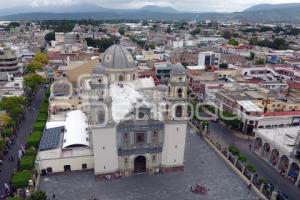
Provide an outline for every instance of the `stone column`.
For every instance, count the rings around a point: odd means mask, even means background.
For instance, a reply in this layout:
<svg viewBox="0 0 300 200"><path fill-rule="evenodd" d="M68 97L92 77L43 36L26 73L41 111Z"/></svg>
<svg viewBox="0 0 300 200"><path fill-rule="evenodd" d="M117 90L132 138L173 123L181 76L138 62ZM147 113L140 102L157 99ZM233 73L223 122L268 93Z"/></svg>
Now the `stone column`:
<svg viewBox="0 0 300 200"><path fill-rule="evenodd" d="M288 173L289 173L291 166L291 164L289 164L285 175L286 179L288 177Z"/></svg>
<svg viewBox="0 0 300 200"><path fill-rule="evenodd" d="M298 176L296 181L295 184L297 187L300 183L300 172L298 172Z"/></svg>

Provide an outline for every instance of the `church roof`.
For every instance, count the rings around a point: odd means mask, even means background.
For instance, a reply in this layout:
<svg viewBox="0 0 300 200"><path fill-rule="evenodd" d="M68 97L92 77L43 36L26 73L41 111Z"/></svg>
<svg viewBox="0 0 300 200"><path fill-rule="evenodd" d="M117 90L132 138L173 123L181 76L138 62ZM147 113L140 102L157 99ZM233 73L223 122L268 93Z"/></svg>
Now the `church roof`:
<svg viewBox="0 0 300 200"><path fill-rule="evenodd" d="M122 69L128 69L133 68L135 67L134 60L130 52L124 47L118 44L116 44L111 46L110 46L103 54L101 66L105 68Z"/></svg>
<svg viewBox="0 0 300 200"><path fill-rule="evenodd" d="M181 74L185 74L186 72L185 73L185 68L180 64L176 64L172 69L171 73L174 74L180 75Z"/></svg>

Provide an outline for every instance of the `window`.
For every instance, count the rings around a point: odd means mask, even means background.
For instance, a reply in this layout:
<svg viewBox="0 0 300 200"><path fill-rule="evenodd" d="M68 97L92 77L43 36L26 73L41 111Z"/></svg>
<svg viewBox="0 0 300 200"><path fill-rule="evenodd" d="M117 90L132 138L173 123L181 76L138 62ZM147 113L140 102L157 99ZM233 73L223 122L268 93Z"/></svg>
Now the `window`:
<svg viewBox="0 0 300 200"><path fill-rule="evenodd" d="M135 80L135 74L133 74L133 80Z"/></svg>
<svg viewBox="0 0 300 200"><path fill-rule="evenodd" d="M156 161L156 156L154 154L152 157L153 162L154 161Z"/></svg>
<svg viewBox="0 0 300 200"><path fill-rule="evenodd" d="M123 140L124 138L124 142L127 142L128 140L128 133L124 133Z"/></svg>
<svg viewBox="0 0 300 200"><path fill-rule="evenodd" d="M141 119L145 118L144 117L144 113L140 111L138 114L138 118Z"/></svg>
<svg viewBox="0 0 300 200"><path fill-rule="evenodd" d="M144 143L145 141L145 134L143 133L136 133L136 143Z"/></svg>
<svg viewBox="0 0 300 200"><path fill-rule="evenodd" d="M82 164L82 168L83 170L87 169L87 164Z"/></svg>
<svg viewBox="0 0 300 200"><path fill-rule="evenodd" d="M104 123L105 119L105 115L104 111L99 111L98 114L98 122L100 123Z"/></svg>
<svg viewBox="0 0 300 200"><path fill-rule="evenodd" d="M158 138L158 133L159 132L155 131L154 130L152 138L155 143L157 141L159 137Z"/></svg>
<svg viewBox="0 0 300 200"><path fill-rule="evenodd" d="M180 87L177 91L177 94L178 98L182 98L183 96L183 91Z"/></svg>
<svg viewBox="0 0 300 200"><path fill-rule="evenodd" d="M177 106L176 109L176 114L175 112L176 116L177 117L182 117L182 106Z"/></svg>
<svg viewBox="0 0 300 200"><path fill-rule="evenodd" d="M49 167L46 169L47 173L52 173L52 169L53 168Z"/></svg>

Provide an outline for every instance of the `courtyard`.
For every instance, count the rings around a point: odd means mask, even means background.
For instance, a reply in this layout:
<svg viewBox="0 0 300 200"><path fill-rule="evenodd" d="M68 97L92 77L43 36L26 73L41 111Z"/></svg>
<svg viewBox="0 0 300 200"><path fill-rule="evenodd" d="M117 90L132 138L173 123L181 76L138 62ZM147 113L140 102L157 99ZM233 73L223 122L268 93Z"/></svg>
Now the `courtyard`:
<svg viewBox="0 0 300 200"><path fill-rule="evenodd" d="M99 200L142 200L151 199L160 200L177 199L181 200L200 199L213 200L226 199L231 200L256 199L256 195L251 191L250 194L247 186L201 138L200 136L196 135L189 129L186 142L185 159L185 167L184 172L171 173L167 174L149 175L137 175L113 181L96 181L92 171L80 172L74 172L65 174L49 176L42 176L40 183L39 188L47 192L48 197L52 197L53 192L57 199L72 200L88 200L93 196ZM190 192L190 187L197 184L202 185L209 189L206 195L195 194Z"/></svg>

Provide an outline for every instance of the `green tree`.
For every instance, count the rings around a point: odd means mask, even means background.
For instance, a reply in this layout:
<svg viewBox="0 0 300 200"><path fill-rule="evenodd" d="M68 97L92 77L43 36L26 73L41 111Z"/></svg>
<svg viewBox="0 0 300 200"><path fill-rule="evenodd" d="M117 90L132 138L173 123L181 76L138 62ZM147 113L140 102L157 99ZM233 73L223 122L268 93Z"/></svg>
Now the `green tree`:
<svg viewBox="0 0 300 200"><path fill-rule="evenodd" d="M125 29L126 28L122 27L118 29L119 34L124 35L125 33Z"/></svg>
<svg viewBox="0 0 300 200"><path fill-rule="evenodd" d="M33 74L26 75L24 78L24 82L25 88L29 90L31 92L32 92L36 91L37 87L44 82L45 82L45 79L42 77L36 74L32 73Z"/></svg>
<svg viewBox="0 0 300 200"><path fill-rule="evenodd" d="M37 61L33 61L27 65L27 72L31 73L35 73L37 71L41 70L43 65L41 62Z"/></svg>
<svg viewBox="0 0 300 200"><path fill-rule="evenodd" d="M249 58L250 60L254 60L255 56L255 53L254 52L250 52L250 57Z"/></svg>
<svg viewBox="0 0 300 200"><path fill-rule="evenodd" d="M26 105L26 101L25 97L20 97L14 96L12 97L4 97L0 103L0 108L1 110L5 110L12 119L17 119L20 117L24 110L24 106Z"/></svg>
<svg viewBox="0 0 300 200"><path fill-rule="evenodd" d="M0 138L0 151L2 151L4 147L4 145L5 143L3 138Z"/></svg>
<svg viewBox="0 0 300 200"><path fill-rule="evenodd" d="M261 65L265 64L265 61L263 59L259 59L255 61L256 66L257 65Z"/></svg>
<svg viewBox="0 0 300 200"><path fill-rule="evenodd" d="M219 66L219 68L223 69L227 69L228 68L228 64L226 63L221 63Z"/></svg>
<svg viewBox="0 0 300 200"><path fill-rule="evenodd" d="M194 30L191 32L191 35L195 36L196 35L200 34L201 30L202 29L198 28Z"/></svg>
<svg viewBox="0 0 300 200"><path fill-rule="evenodd" d="M47 200L47 196L45 192L43 191L37 191L33 192L29 197L28 200Z"/></svg>
<svg viewBox="0 0 300 200"><path fill-rule="evenodd" d="M155 44L151 43L149 45L148 43L148 48L151 49L155 49Z"/></svg>
<svg viewBox="0 0 300 200"><path fill-rule="evenodd" d="M95 48L99 48L100 53L101 52L104 52L107 48L114 44L114 39L112 38L103 38L99 40L100 39L95 39L97 40L90 38L86 38L87 45L90 46L94 47Z"/></svg>
<svg viewBox="0 0 300 200"><path fill-rule="evenodd" d="M50 32L45 35L45 40L49 43L54 40L55 40L55 33L54 32Z"/></svg>
<svg viewBox="0 0 300 200"><path fill-rule="evenodd" d="M38 51L35 55L32 61L33 62L39 62L43 64L47 64L48 62L48 56L44 53L40 51Z"/></svg>
<svg viewBox="0 0 300 200"><path fill-rule="evenodd" d="M237 40L236 42L236 40L232 38L232 39L229 40L228 44L235 46L238 46L239 44Z"/></svg>

